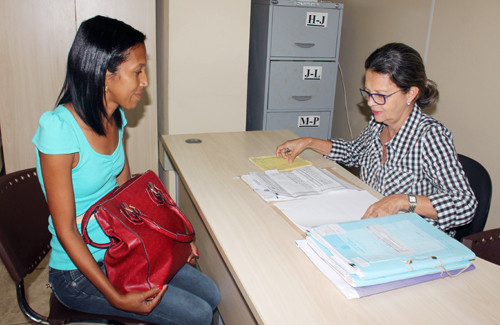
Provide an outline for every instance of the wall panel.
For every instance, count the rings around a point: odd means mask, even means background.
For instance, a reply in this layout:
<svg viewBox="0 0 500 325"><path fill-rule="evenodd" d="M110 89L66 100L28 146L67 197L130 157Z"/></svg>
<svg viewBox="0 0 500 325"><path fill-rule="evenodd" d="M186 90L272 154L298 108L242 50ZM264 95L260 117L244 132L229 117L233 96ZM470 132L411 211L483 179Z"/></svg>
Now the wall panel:
<svg viewBox="0 0 500 325"><path fill-rule="evenodd" d="M433 116L443 122L453 132L455 144L459 152L477 160L485 166L493 180L493 198L490 212L486 227L488 229L500 227L500 202L494 198L498 196L497 187L500 182L500 153L498 149L500 111L498 107L498 78L500 70L500 61L498 57L500 50L497 33L500 29L498 14L500 10L500 2L493 0L483 0L474 2L461 0L440 0L436 2L429 49L427 69L429 74L438 82L440 93L440 101Z"/></svg>
<svg viewBox="0 0 500 325"><path fill-rule="evenodd" d="M5 0L0 2L0 62L2 62L3 74L0 80L0 90L2 99L0 103L0 125L2 132L2 137L5 166L7 173L36 166L35 148L31 141L38 125L39 118L43 112L53 109L64 80L67 54L71 45L76 29L74 18L75 2L64 0Z"/></svg>

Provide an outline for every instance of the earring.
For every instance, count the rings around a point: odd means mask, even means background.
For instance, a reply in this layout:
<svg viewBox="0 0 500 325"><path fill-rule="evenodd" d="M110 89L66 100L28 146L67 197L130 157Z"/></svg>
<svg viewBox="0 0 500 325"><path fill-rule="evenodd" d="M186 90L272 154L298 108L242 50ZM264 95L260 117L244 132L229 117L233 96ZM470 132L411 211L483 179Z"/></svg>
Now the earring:
<svg viewBox="0 0 500 325"><path fill-rule="evenodd" d="M408 106L412 105L411 104L408 100L407 105Z"/></svg>
<svg viewBox="0 0 500 325"><path fill-rule="evenodd" d="M108 92L109 88L110 87L106 85L105 88L105 92Z"/></svg>

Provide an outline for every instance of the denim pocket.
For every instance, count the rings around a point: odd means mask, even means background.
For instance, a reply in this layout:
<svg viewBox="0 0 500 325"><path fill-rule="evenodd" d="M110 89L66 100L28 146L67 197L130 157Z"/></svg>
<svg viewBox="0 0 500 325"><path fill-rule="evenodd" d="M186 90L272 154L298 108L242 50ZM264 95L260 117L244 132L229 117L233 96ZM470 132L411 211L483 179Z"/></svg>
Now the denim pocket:
<svg viewBox="0 0 500 325"><path fill-rule="evenodd" d="M100 293L95 287L78 269L70 270L60 270L49 268L49 280L54 292L60 301L65 301L64 296L70 296L75 298L87 295L100 295ZM102 262L97 263L101 269L104 269L104 263Z"/></svg>
<svg viewBox="0 0 500 325"><path fill-rule="evenodd" d="M88 282L87 278L78 270L69 270L67 274L68 279L67 277L68 282L72 288L74 288L79 291L83 287L81 286L85 286L85 282Z"/></svg>
<svg viewBox="0 0 500 325"><path fill-rule="evenodd" d="M71 292L76 295L80 290L77 288L81 287L84 281L87 281L86 277L77 269L73 270L63 270L49 269L49 280L53 289L54 293L58 296L63 292Z"/></svg>
<svg viewBox="0 0 500 325"><path fill-rule="evenodd" d="M67 271L55 269L49 267L49 282L53 293L60 302L67 307L71 308L70 304L68 304L67 299L67 295L69 291L74 291L71 289L71 283L72 282L68 283L67 278Z"/></svg>

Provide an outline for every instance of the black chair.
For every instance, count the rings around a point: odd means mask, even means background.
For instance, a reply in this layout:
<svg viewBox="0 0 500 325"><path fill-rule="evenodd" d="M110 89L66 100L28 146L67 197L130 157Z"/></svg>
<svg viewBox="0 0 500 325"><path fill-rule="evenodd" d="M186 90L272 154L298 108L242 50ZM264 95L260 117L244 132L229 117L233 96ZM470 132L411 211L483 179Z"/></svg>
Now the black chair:
<svg viewBox="0 0 500 325"><path fill-rule="evenodd" d="M49 316L40 315L30 307L25 294L24 279L27 275L34 271L50 250L50 241L51 235L48 229L48 220L49 212L47 204L36 175L36 170L32 168L0 176L0 255L10 275L15 283L19 307L23 314L33 322L40 324L64 324L77 322L117 324L148 324L141 321L126 319L120 317L97 315L79 312L69 309L59 302L56 297L52 294L49 301L50 311Z"/></svg>
<svg viewBox="0 0 500 325"><path fill-rule="evenodd" d="M498 228L489 230L473 234L462 238L462 243L469 248L479 257L486 260L496 264L500 266L500 228Z"/></svg>
<svg viewBox="0 0 500 325"><path fill-rule="evenodd" d="M492 184L490 176L486 169L478 162L464 155L458 154L458 158L468 179L470 185L475 195L478 203L473 220L469 224L455 228L456 232L455 238L460 241L466 236L483 231L486 223L490 207L492 192Z"/></svg>

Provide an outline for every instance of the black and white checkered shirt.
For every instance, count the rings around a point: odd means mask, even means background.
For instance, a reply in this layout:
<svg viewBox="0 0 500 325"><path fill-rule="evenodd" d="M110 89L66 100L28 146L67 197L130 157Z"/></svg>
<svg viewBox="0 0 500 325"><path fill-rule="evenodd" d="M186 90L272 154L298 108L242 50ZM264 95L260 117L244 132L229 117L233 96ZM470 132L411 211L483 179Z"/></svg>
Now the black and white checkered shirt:
<svg viewBox="0 0 500 325"><path fill-rule="evenodd" d="M409 118L393 138L386 144L387 152L387 159L385 163L381 164L383 149L380 139L380 133L386 125L375 121L373 116L368 125L357 138L349 142L339 139L333 139L331 153L326 157L348 166L361 166L361 179L370 186L384 195L389 195L401 193L427 196L431 201L438 215L438 220L426 218L429 222L453 236L455 232L452 228L466 224L474 217L477 202L458 160L451 132L438 121L423 113L419 107L415 106Z"/></svg>

